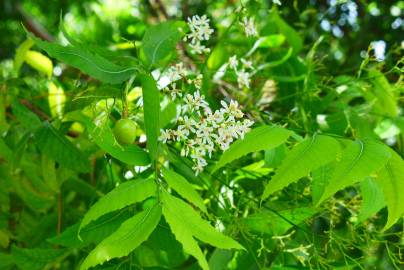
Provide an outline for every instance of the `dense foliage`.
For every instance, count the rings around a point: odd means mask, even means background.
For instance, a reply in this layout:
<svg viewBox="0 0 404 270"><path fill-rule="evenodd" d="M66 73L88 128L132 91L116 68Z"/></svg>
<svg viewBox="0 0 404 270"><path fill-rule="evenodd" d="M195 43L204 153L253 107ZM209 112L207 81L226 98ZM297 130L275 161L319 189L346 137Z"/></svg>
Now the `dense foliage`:
<svg viewBox="0 0 404 270"><path fill-rule="evenodd" d="M403 45L402 39L404 2L328 1L151 1L24 1L4 0L0 5L0 59L0 269L278 269L400 269L404 267L403 243L404 186Z"/></svg>

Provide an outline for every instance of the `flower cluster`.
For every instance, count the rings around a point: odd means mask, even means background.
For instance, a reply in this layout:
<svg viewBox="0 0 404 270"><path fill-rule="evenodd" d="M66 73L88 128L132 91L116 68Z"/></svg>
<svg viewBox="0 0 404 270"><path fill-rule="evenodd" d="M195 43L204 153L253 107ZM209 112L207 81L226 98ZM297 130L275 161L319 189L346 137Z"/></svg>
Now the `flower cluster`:
<svg viewBox="0 0 404 270"><path fill-rule="evenodd" d="M228 63L229 67L233 69L237 75L237 79L238 85L240 88L245 87L249 88L250 86L250 80L251 74L246 70L254 70L254 68L251 61L246 60L242 58L240 60L242 67L240 70L238 68L240 63L236 56L235 55L231 57L230 57Z"/></svg>
<svg viewBox="0 0 404 270"><path fill-rule="evenodd" d="M210 49L200 43L203 41L206 41L210 39L210 37L214 30L210 28L209 24L209 20L206 15L201 16L195 15L191 18L188 18L188 25L191 32L185 36L184 41L189 40L191 49L193 53L200 54L204 53L209 52Z"/></svg>
<svg viewBox="0 0 404 270"><path fill-rule="evenodd" d="M176 129L161 130L161 134L159 138L163 143L178 141L182 144L181 156L191 157L195 164L193 168L197 174L202 171L207 164L206 157L211 157L213 152L218 149L225 151L235 139L242 138L249 130L253 122L247 119L242 119L244 115L236 101L231 100L229 104L221 100L222 109L214 111L211 110L203 95L202 96L198 90L191 94L184 95L184 104L181 108L181 115L179 118L179 124Z"/></svg>
<svg viewBox="0 0 404 270"><path fill-rule="evenodd" d="M181 89L177 86L177 81L182 80L188 84L192 85L198 90L200 90L202 86L202 74L198 74L196 75L192 74L192 71L185 68L183 63L181 62L169 68L164 74L169 84L163 88L163 91L169 93L171 96L172 100L174 100L178 97L182 97Z"/></svg>

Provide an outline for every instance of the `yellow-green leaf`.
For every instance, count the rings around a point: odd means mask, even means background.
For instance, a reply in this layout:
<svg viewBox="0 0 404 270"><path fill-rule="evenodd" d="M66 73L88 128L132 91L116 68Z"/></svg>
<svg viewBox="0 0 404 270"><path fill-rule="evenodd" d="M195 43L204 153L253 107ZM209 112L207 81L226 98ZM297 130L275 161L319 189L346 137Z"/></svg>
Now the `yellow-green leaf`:
<svg viewBox="0 0 404 270"><path fill-rule="evenodd" d="M391 157L378 173L377 176L376 181L379 185L384 195L387 204L388 214L388 219L384 229L387 229L393 225L404 213L404 162L402 158L395 152L391 150Z"/></svg>
<svg viewBox="0 0 404 270"><path fill-rule="evenodd" d="M40 52L30 50L26 52L25 57L25 62L32 67L38 71L44 74L49 78L52 76L53 70L53 64L51 60Z"/></svg>

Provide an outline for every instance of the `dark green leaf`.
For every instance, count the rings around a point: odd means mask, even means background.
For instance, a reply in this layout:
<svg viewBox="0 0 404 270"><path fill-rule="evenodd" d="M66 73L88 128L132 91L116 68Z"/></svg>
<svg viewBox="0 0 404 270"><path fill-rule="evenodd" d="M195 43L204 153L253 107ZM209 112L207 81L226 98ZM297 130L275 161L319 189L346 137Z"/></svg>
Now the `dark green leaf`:
<svg viewBox="0 0 404 270"><path fill-rule="evenodd" d="M161 208L159 204L157 204L152 207L141 212L130 218L121 225L118 230L102 241L86 258L80 268L84 270L96 265L101 264L114 258L126 256L145 241L146 241L159 222L161 217Z"/></svg>
<svg viewBox="0 0 404 270"><path fill-rule="evenodd" d="M126 182L120 185L107 194L91 207L84 217L82 221L80 226L79 231L88 224L92 221L95 220L103 215L113 211L121 209L127 206L135 203L140 202L151 196L155 195L156 191L156 185L153 179L138 179Z"/></svg>
<svg viewBox="0 0 404 270"><path fill-rule="evenodd" d="M47 249L28 249L20 248L13 246L12 250L12 254L14 262L20 269L25 270L43 270L49 263L56 262L56 259L60 258L64 254L65 250Z"/></svg>
<svg viewBox="0 0 404 270"><path fill-rule="evenodd" d="M271 194L282 189L292 183L307 175L312 171L323 165L333 161L336 157L340 150L339 143L331 137L322 135L316 135L311 138L308 138L294 147L286 156L281 165L277 170L270 182L266 185L265 190L262 196L262 200L266 199Z"/></svg>
<svg viewBox="0 0 404 270"><path fill-rule="evenodd" d="M64 47L57 44L44 41L29 34L29 37L34 40L36 45L47 52L51 56L67 64L79 69L85 73L101 81L113 84L120 83L128 79L139 71L139 66L126 67L122 67L115 64L100 56L93 53L82 47L68 46Z"/></svg>
<svg viewBox="0 0 404 270"><path fill-rule="evenodd" d="M61 165L66 167L70 169L82 172L86 172L90 170L90 166L88 158L77 148L61 133L48 122L44 122L42 126L37 130L35 134L36 144L43 154L45 154L56 161Z"/></svg>
<svg viewBox="0 0 404 270"><path fill-rule="evenodd" d="M160 104L159 91L156 84L155 80L150 75L142 74L140 78L142 85L143 102L144 114L144 120L146 132L147 142L147 147L149 151L152 160L156 160L158 153L158 138L160 130L159 128L160 110Z"/></svg>
<svg viewBox="0 0 404 270"><path fill-rule="evenodd" d="M167 21L151 27L147 29L145 34L142 40L142 46L141 51L145 58L145 63L148 68L158 63L164 59L174 51L175 51L176 44L180 41L184 31L183 32L184 22L179 22Z"/></svg>

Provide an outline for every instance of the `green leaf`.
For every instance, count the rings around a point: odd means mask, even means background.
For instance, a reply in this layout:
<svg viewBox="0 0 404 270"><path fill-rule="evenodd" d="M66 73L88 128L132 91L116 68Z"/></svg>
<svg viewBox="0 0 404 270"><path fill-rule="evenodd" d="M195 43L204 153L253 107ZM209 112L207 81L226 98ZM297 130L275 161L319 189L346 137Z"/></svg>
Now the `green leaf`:
<svg viewBox="0 0 404 270"><path fill-rule="evenodd" d="M295 146L286 156L279 168L277 170L275 174L266 186L262 196L262 200L266 199L271 194L282 189L292 183L307 175L312 171L325 164L330 162L335 159L340 150L339 143L331 137L322 135L315 135L311 138L307 138L303 141Z"/></svg>
<svg viewBox="0 0 404 270"><path fill-rule="evenodd" d="M292 132L283 128L276 126L262 126L252 130L245 135L244 139L240 139L231 144L230 148L225 151L216 165L213 170L213 173L225 165L243 156L253 152L264 150L268 150L277 147L288 139Z"/></svg>
<svg viewBox="0 0 404 270"><path fill-rule="evenodd" d="M281 34L283 34L290 45L292 46L294 55L298 54L302 49L303 47L303 41L300 35L290 26L281 18L277 12L272 12L273 19Z"/></svg>
<svg viewBox="0 0 404 270"><path fill-rule="evenodd" d="M392 117L396 117L398 113L399 109L397 105L393 90L391 86L386 78L380 71L374 70L369 70L368 73L370 79L373 85L370 92L374 95L372 96L377 98L375 103L373 99L368 100L373 103L378 113ZM365 98L369 92L368 90L365 94Z"/></svg>
<svg viewBox="0 0 404 270"><path fill-rule="evenodd" d="M8 99L6 95L0 92L0 132L1 134L5 134L9 128L9 125L7 121L6 110L7 104L7 99Z"/></svg>
<svg viewBox="0 0 404 270"><path fill-rule="evenodd" d="M55 161L51 159L45 155L41 155L41 162L42 176L43 180L46 185L52 192L56 193L60 192L60 180L57 176L55 165Z"/></svg>
<svg viewBox="0 0 404 270"><path fill-rule="evenodd" d="M402 158L394 151L390 150L391 157L378 173L376 180L382 191L387 204L388 214L388 219L384 229L385 230L392 226L404 213L404 162Z"/></svg>
<svg viewBox="0 0 404 270"><path fill-rule="evenodd" d="M183 33L184 22L178 21L179 22L167 21L150 27L146 31L142 40L141 54L145 56L145 63L149 68L154 65L160 62L172 53L175 49L177 43L181 40Z"/></svg>
<svg viewBox="0 0 404 270"><path fill-rule="evenodd" d="M67 228L60 234L54 237L46 240L53 244L71 248L81 248L86 246L92 243L98 243L107 237L112 233L118 229L121 224L132 215L128 211L120 211L107 214L98 219L82 229L80 234L81 240L78 237L78 233L80 222L77 223Z"/></svg>
<svg viewBox="0 0 404 270"><path fill-rule="evenodd" d="M15 99L12 103L12 110L13 114L24 127L29 130L33 131L41 127L41 121L37 115L36 115L26 107L19 102Z"/></svg>
<svg viewBox="0 0 404 270"><path fill-rule="evenodd" d="M162 129L170 123L176 117L177 113L176 103L175 102L171 102L165 106L162 110L160 114L159 124L159 128Z"/></svg>
<svg viewBox="0 0 404 270"><path fill-rule="evenodd" d="M136 73L140 69L137 66L123 67L117 65L104 58L89 51L84 46L76 47L71 45L64 47L57 44L44 41L29 34L29 37L34 40L37 46L47 52L49 56L53 57L67 64L79 69L85 73L101 81L113 84L120 83L128 79Z"/></svg>
<svg viewBox="0 0 404 270"><path fill-rule="evenodd" d="M299 225L317 213L316 209L308 207L300 207L297 208L282 210L277 213L271 211L265 210L260 211L249 216L244 219L243 222L247 227L250 230L257 233L263 233L273 235L283 235L291 228L295 225Z"/></svg>
<svg viewBox="0 0 404 270"><path fill-rule="evenodd" d="M68 114L66 118L70 120L80 122L85 125L91 139L102 149L108 153L113 157L127 164L132 165L139 165L141 166L150 164L150 160L147 153L144 150L133 144L129 145L119 145L115 141L114 136L111 130L108 126L100 127L100 128L95 125L90 118L86 116L79 111L75 111Z"/></svg>
<svg viewBox="0 0 404 270"><path fill-rule="evenodd" d="M212 51L207 61L207 67L212 70L216 70L222 66L228 59L228 53L226 48L227 47L222 44L218 44Z"/></svg>
<svg viewBox="0 0 404 270"><path fill-rule="evenodd" d="M377 184L375 180L369 177L368 177L363 181L361 183L361 194L363 199L358 217L358 222L362 222L375 214L384 207L387 205L384 199L383 193L381 189Z"/></svg>
<svg viewBox="0 0 404 270"><path fill-rule="evenodd" d="M253 46L247 54L247 56L249 56L255 52L258 48L275 48L279 47L284 43L286 39L284 35L280 34L276 34L272 35L261 37L255 42Z"/></svg>
<svg viewBox="0 0 404 270"><path fill-rule="evenodd" d="M209 264L210 270L219 270L228 269L228 264L231 260L233 256L233 252L229 250L217 249L215 249L209 259Z"/></svg>
<svg viewBox="0 0 404 270"><path fill-rule="evenodd" d="M5 159L6 161L11 163L14 159L14 154L13 152L1 137L0 138L0 157Z"/></svg>
<svg viewBox="0 0 404 270"><path fill-rule="evenodd" d="M178 198L172 196L164 190L161 195L163 206L163 214L172 231L176 237L177 240L182 244L185 251L196 258L201 268L205 270L209 269L207 261L194 238L195 237L202 241L219 248L225 249L229 249L233 248L238 249L244 249L241 245L232 239L220 233L206 221L201 218L198 213L194 211L192 207Z"/></svg>
<svg viewBox="0 0 404 270"><path fill-rule="evenodd" d="M65 250L47 249L30 249L20 248L13 246L11 251L13 258L14 262L20 269L25 270L43 270L50 263L54 262L64 254Z"/></svg>
<svg viewBox="0 0 404 270"><path fill-rule="evenodd" d="M312 194L312 200L313 204L317 204L322 196L327 185L332 175L334 168L333 163L335 162L331 162L316 169L312 171L312 182L311 186Z"/></svg>
<svg viewBox="0 0 404 270"><path fill-rule="evenodd" d="M265 151L264 160L265 158L265 164L267 167L274 168L279 166L286 155L287 152L287 148L285 144L282 144L276 147Z"/></svg>
<svg viewBox="0 0 404 270"><path fill-rule="evenodd" d="M156 191L156 185L153 179L149 178L150 179L139 179L126 182L121 184L103 197L91 207L84 217L80 225L79 232L80 234L81 229L91 222L91 221L95 220L103 215L113 211L121 209L129 205L142 201L151 196L155 195Z"/></svg>
<svg viewBox="0 0 404 270"><path fill-rule="evenodd" d="M17 48L16 53L14 60L14 68L18 73L20 69L25 60L25 56L27 51L34 45L34 41L31 39L27 39Z"/></svg>
<svg viewBox="0 0 404 270"><path fill-rule="evenodd" d="M190 183L183 177L175 172L171 170L165 169L167 168L162 168L163 175L169 186L173 189L180 195L191 203L196 206L204 212L207 213L207 210L203 202L203 200L200 196L194 189Z"/></svg>
<svg viewBox="0 0 404 270"><path fill-rule="evenodd" d="M323 194L318 203L320 203L338 191L361 180L382 168L391 156L389 149L383 144L376 141L368 140L356 140L358 141L353 141L343 150L341 160L335 164L334 172Z"/></svg>
<svg viewBox="0 0 404 270"><path fill-rule="evenodd" d="M150 154L151 160L156 160L158 153L158 138L159 134L160 104L159 91L156 84L155 80L150 75L142 74L140 77L142 85L143 104L144 112L144 120L146 132L147 142L147 147Z"/></svg>
<svg viewBox="0 0 404 270"><path fill-rule="evenodd" d="M0 269L9 269L12 265L13 267L14 261L12 256L8 254L0 253Z"/></svg>
<svg viewBox="0 0 404 270"><path fill-rule="evenodd" d="M126 256L145 241L150 235L156 227L160 220L161 216L161 208L158 203L152 207L141 212L130 218L121 225L118 230L102 241L86 258L80 268L80 269L84 270L96 265L101 264L114 258Z"/></svg>
<svg viewBox="0 0 404 270"><path fill-rule="evenodd" d="M88 172L90 168L89 159L78 149L61 133L56 129L48 122L44 122L41 128L38 129L35 134L36 144L43 154L45 154L56 161L61 165L67 168L78 171L83 172Z"/></svg>

